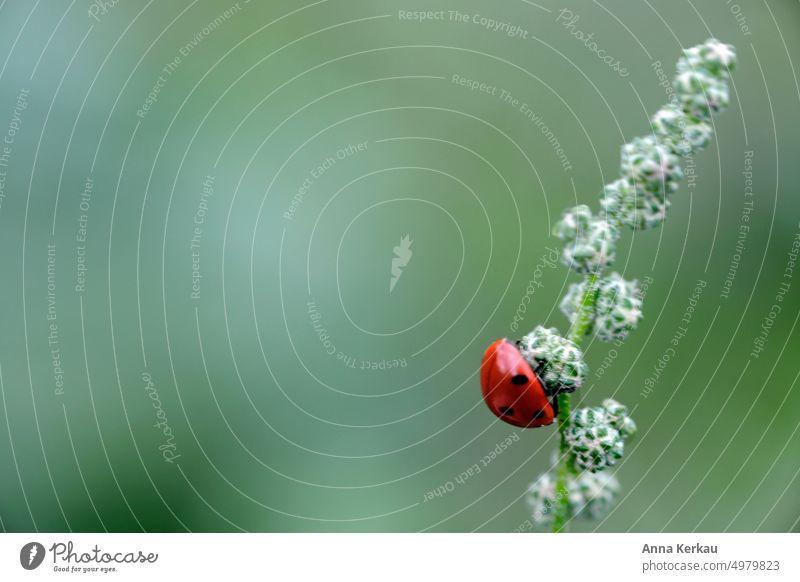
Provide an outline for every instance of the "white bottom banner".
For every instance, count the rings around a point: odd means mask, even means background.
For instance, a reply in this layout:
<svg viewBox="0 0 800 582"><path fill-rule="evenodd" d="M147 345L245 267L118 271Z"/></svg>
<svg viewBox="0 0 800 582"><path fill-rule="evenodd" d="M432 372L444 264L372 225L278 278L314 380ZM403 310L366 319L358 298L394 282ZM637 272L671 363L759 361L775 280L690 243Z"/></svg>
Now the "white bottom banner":
<svg viewBox="0 0 800 582"><path fill-rule="evenodd" d="M571 582L582 580L800 580L800 536L796 534L324 534L0 534L0 581L65 579L78 580L185 580L191 575L203 580L223 577L228 580L344 580L348 581L469 580L491 580L503 578L527 581L547 579Z"/></svg>

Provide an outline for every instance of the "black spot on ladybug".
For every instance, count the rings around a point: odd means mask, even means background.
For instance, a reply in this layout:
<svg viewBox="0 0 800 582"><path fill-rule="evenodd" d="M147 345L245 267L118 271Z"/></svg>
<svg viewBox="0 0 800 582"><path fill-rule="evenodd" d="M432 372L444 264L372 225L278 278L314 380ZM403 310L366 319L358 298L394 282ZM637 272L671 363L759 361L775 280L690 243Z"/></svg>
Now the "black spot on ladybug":
<svg viewBox="0 0 800 582"><path fill-rule="evenodd" d="M513 408L511 407L507 407L503 406L498 409L501 415L506 416L513 416L514 412Z"/></svg>
<svg viewBox="0 0 800 582"><path fill-rule="evenodd" d="M528 382L528 378L527 376L523 374L518 374L520 375L516 375L511 378L511 383L515 385L523 385L527 383Z"/></svg>
<svg viewBox="0 0 800 582"><path fill-rule="evenodd" d="M533 420L537 420L544 417L545 415L545 411L540 409L540 410L535 413L532 418Z"/></svg>

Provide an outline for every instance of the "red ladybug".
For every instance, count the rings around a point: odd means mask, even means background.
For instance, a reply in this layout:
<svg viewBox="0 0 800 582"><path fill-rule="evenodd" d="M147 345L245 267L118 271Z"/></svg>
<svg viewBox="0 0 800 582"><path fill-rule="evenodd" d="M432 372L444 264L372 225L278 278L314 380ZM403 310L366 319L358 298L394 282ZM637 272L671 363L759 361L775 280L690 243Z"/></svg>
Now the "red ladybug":
<svg viewBox="0 0 800 582"><path fill-rule="evenodd" d="M484 400L492 412L503 421L519 427L534 427L550 425L555 417L554 409L547 397L542 383L515 345L502 338L492 343L484 354L481 369L481 386Z"/></svg>

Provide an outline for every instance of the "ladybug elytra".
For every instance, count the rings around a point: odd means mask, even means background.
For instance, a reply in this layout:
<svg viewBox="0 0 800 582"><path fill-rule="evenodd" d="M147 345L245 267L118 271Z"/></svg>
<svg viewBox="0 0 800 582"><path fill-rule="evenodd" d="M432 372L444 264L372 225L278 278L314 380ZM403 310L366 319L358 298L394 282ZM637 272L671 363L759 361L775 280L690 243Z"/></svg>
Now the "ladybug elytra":
<svg viewBox="0 0 800 582"><path fill-rule="evenodd" d="M541 381L521 354L515 345L503 338L492 343L486 351L483 358L480 375L483 398L490 410L500 419L510 424L521 427L538 427L552 424L556 413L553 406L548 399Z"/></svg>

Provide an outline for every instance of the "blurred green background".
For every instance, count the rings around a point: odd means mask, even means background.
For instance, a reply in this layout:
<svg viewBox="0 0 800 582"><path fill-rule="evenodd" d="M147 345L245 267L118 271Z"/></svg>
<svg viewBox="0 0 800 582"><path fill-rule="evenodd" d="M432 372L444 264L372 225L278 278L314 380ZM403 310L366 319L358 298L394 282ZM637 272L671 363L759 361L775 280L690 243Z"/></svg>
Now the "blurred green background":
<svg viewBox="0 0 800 582"><path fill-rule="evenodd" d="M736 45L739 55L729 111L716 118L714 144L696 157L694 188L681 187L664 228L624 235L615 269L648 283L643 324L623 345L588 343L589 380L576 397L590 405L612 395L633 409L639 432L615 472L624 487L617 509L603 522L575 522L572 531L797 531L800 512L799 360L800 284L789 255L800 228L800 90L798 82L800 7L797 2L576 1L566 6L543 1L316 1L28 2L9 0L0 4L0 131L4 137L0 199L2 327L0 334L0 523L5 531L509 531L526 528L525 489L547 467L558 440L554 427L523 431L497 421L481 402L477 373L484 348L497 337L516 338L539 324L567 328L557 302L575 276L547 259L558 246L549 229L564 207L580 202L596 206L600 186L616 178L620 145L648 131L648 119L666 100L654 62L671 78L680 50L713 36ZM392 251L408 234L412 256L390 293ZM626 70L612 69L573 34L585 32ZM661 364L688 309L692 319L666 365ZM405 12L441 9L441 20L410 21ZM743 223L746 180L753 180L753 214ZM518 330L511 325L526 292L531 299ZM486 464L480 461L514 434L513 444ZM562 8L580 17L565 29ZM756 338L767 337L760 355L751 355ZM458 82L461 78L487 84L474 90ZM481 17L508 24L494 31ZM456 479L477 462L480 473Z"/></svg>

